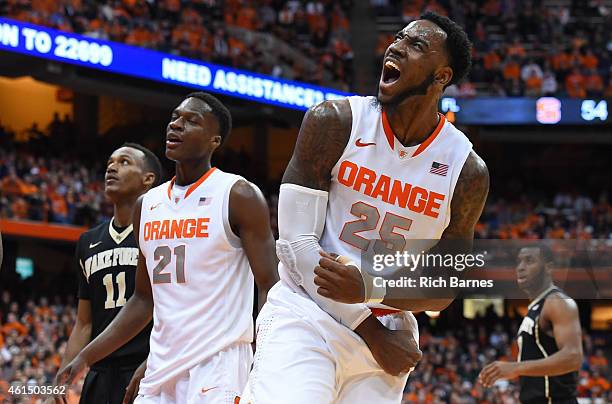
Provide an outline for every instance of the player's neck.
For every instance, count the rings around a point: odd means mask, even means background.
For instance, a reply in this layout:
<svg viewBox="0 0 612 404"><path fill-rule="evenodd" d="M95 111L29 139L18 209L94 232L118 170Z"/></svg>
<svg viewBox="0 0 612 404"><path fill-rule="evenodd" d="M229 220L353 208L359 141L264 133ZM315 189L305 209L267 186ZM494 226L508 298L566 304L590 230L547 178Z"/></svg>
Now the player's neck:
<svg viewBox="0 0 612 404"><path fill-rule="evenodd" d="M430 97L414 96L404 100L401 104L388 108L386 111L389 122L394 134L401 143L407 147L413 146L421 143L427 139L434 131L439 122L438 107L437 99Z"/></svg>
<svg viewBox="0 0 612 404"><path fill-rule="evenodd" d="M531 291L528 291L527 293L529 297L530 301L534 301L536 299L543 293L554 285L550 279L549 281L545 282L538 288Z"/></svg>
<svg viewBox="0 0 612 404"><path fill-rule="evenodd" d="M119 203L114 203L114 215L113 224L117 227L126 227L132 224L132 213L134 204L136 200L132 200L128 201L124 201Z"/></svg>
<svg viewBox="0 0 612 404"><path fill-rule="evenodd" d="M211 169L210 156L209 158L196 161L190 161L176 162L175 184L180 186L184 186L189 185L194 183L208 171Z"/></svg>

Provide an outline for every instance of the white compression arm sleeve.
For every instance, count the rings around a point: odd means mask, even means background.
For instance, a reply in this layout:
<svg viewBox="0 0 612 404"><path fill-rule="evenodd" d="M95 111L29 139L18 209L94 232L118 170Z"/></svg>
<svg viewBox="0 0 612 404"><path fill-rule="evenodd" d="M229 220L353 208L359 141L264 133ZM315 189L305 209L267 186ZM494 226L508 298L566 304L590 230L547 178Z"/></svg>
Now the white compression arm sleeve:
<svg viewBox="0 0 612 404"><path fill-rule="evenodd" d="M321 258L319 241L324 228L327 208L328 192L309 188L293 184L281 184L278 205L278 218L279 240L276 244L280 262L279 269L281 280L289 275L295 284L302 287L319 306L339 322L353 330L371 314L370 309L364 304L349 304L339 303L318 294L317 287L314 283L314 270Z"/></svg>

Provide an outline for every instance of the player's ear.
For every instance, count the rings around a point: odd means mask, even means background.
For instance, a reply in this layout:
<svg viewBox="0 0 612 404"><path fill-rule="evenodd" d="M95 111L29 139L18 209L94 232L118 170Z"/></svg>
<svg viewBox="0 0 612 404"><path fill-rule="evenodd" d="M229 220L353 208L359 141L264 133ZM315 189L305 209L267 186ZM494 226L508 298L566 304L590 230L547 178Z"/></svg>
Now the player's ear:
<svg viewBox="0 0 612 404"><path fill-rule="evenodd" d="M211 140L214 145L215 149L217 148L221 145L222 137L219 135L215 135L217 136L213 136Z"/></svg>
<svg viewBox="0 0 612 404"><path fill-rule="evenodd" d="M544 269L546 274L550 276L552 276L553 264L552 262L548 262L544 264Z"/></svg>
<svg viewBox="0 0 612 404"><path fill-rule="evenodd" d="M447 66L440 68L435 74L435 82L443 88L451 81L453 76L453 72L451 68L448 66Z"/></svg>
<svg viewBox="0 0 612 404"><path fill-rule="evenodd" d="M144 175L143 179L143 183L147 188L151 188L155 182L156 177L154 173L152 172L146 172Z"/></svg>

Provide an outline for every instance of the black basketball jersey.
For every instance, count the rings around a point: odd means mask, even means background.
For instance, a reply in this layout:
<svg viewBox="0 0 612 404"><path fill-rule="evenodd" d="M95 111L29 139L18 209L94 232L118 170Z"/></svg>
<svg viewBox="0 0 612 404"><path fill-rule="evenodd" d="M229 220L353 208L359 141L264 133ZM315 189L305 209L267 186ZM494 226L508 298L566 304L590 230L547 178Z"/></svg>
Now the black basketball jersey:
<svg viewBox="0 0 612 404"><path fill-rule="evenodd" d="M91 305L92 323L91 340L99 335L111 322L134 292L135 287L136 267L139 254L131 224L120 232L108 221L82 234L78 242L76 250L76 258L79 276L79 288L78 295L79 299L89 300ZM108 356L98 362L93 366L137 366L146 359L149 351L149 340L152 322L130 341Z"/></svg>
<svg viewBox="0 0 612 404"><path fill-rule="evenodd" d="M554 286L545 291L528 305L528 312L521 324L518 334L519 356L518 361L535 360L546 358L559 350L553 337L549 336L539 327L539 317L547 297L554 293L562 292ZM551 403L572 401L577 396L577 372L572 372L557 376L531 377L523 376L519 377L520 389L520 402L525 403Z"/></svg>

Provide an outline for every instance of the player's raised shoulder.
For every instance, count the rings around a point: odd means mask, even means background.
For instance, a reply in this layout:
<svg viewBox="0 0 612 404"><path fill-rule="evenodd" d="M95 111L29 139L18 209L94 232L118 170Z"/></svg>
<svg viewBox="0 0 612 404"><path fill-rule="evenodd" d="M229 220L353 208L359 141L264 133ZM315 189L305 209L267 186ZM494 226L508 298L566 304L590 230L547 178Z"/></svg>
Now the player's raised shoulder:
<svg viewBox="0 0 612 404"><path fill-rule="evenodd" d="M283 177L283 183L292 183L316 189L328 190L330 180L331 170L342 154L350 137L352 122L352 114L349 99L339 99L322 102L310 108L304 118L299 133L294 152Z"/></svg>
<svg viewBox="0 0 612 404"><path fill-rule="evenodd" d="M485 162L473 149L468 156L463 167L459 180L463 182L475 182L475 186L488 189L489 183L489 172Z"/></svg>
<svg viewBox="0 0 612 404"><path fill-rule="evenodd" d="M323 123L332 123L336 122L345 124L351 123L352 117L350 104L348 98L344 98L340 99L323 101L311 107L307 112L304 121L317 121Z"/></svg>

